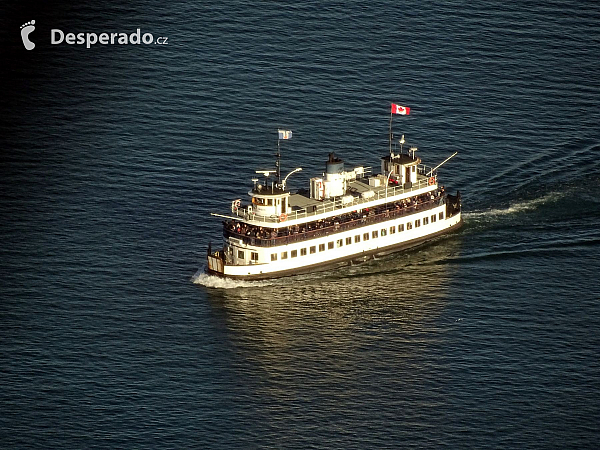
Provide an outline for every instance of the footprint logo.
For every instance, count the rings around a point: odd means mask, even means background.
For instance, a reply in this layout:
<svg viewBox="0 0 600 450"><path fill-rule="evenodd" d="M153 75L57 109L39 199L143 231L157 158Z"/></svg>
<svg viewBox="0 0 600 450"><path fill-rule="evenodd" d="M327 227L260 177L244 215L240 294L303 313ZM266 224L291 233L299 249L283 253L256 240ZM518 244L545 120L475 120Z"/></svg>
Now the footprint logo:
<svg viewBox="0 0 600 450"><path fill-rule="evenodd" d="M27 50L31 50L35 47L35 43L31 42L29 39L29 34L33 31L35 30L35 20L31 20L31 21L26 23L21 26L21 34L23 42L24 45Z"/></svg>

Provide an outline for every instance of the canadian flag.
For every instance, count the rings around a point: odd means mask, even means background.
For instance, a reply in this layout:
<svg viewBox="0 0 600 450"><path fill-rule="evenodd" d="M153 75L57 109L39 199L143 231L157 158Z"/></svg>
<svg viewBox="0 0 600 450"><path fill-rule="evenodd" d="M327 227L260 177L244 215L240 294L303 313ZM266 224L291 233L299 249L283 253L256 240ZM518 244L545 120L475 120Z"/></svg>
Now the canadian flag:
<svg viewBox="0 0 600 450"><path fill-rule="evenodd" d="M391 112L392 114L409 115L410 113L410 109L411 108L402 106L392 103L391 106Z"/></svg>

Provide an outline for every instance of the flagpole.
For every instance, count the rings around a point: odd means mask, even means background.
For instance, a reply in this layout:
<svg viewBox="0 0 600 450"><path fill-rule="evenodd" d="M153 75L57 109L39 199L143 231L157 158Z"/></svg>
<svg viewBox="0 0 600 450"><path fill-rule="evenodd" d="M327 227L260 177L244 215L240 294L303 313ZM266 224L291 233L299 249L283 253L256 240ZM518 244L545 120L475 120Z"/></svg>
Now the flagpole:
<svg viewBox="0 0 600 450"><path fill-rule="evenodd" d="M281 181L280 178L281 178L280 173L280 160L281 156L280 151L280 140L278 137L277 144L276 164L277 174L277 184L279 185Z"/></svg>
<svg viewBox="0 0 600 450"><path fill-rule="evenodd" d="M392 141L392 113L390 108L390 113L389 132L389 148L390 156L392 153L391 145Z"/></svg>

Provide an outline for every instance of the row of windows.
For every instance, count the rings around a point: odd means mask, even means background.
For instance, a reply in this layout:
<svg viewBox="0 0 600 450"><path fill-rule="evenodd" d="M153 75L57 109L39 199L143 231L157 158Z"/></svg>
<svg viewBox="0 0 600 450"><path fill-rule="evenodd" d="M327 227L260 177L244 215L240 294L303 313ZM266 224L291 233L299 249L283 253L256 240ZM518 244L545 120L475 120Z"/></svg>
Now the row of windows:
<svg viewBox="0 0 600 450"><path fill-rule="evenodd" d="M370 238L377 239L380 234L382 238L388 235L388 228L382 228L384 229L371 231L371 234L367 233L362 233L362 240L367 242ZM327 242L327 249L341 248L344 244L344 239L337 239L339 240ZM399 224L397 227L393 226L389 227L389 234L395 234L397 229L398 232L403 232L405 228L404 224ZM438 217L434 214L429 217L423 217L423 225L436 222ZM289 253L291 258L295 258L299 255L297 250L293 250ZM310 254L314 254L317 253L317 247L312 245L309 249ZM345 245L352 245L352 237L345 237ZM325 251L325 243L323 243L318 245L318 251L321 252ZM421 226L421 218L414 221L414 227L417 228ZM281 259L283 260L288 259L288 252L286 251L281 253ZM300 256L307 256L307 248L302 248L300 251ZM354 237L354 243L357 243L361 242L361 235L359 234ZM277 261L278 255L277 253L271 253L271 261ZM406 222L406 230L411 230L413 226L412 222ZM239 258L243 258L245 253L241 250L237 252ZM440 220L443 220L444 213L440 212L438 216Z"/></svg>

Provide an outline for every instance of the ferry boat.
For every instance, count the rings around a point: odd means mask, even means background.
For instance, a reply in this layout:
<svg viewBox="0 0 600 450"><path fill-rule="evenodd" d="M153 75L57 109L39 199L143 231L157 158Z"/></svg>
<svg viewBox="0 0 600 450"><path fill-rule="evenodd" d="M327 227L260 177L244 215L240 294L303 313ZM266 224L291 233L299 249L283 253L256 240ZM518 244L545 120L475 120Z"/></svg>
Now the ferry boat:
<svg viewBox="0 0 600 450"><path fill-rule="evenodd" d="M346 170L343 160L333 153L329 154L323 175L310 178L309 189L292 192L286 187L289 176L301 170L297 168L282 179L280 172L280 140L291 137L291 131L280 130L277 151L276 170L256 171L265 177L264 183L254 178L254 187L248 192L250 199L246 204L240 198L231 201L231 214L211 213L223 219L224 246L214 252L209 244L206 270L208 274L235 279L256 280L281 277L319 270L405 249L457 229L462 225L460 191L451 196L438 181L438 168L456 154L451 156L434 168L423 165L416 155L417 147L410 147L404 152L404 135L393 150L390 119L390 153L381 159L381 172L373 175L371 168L362 166Z"/></svg>

